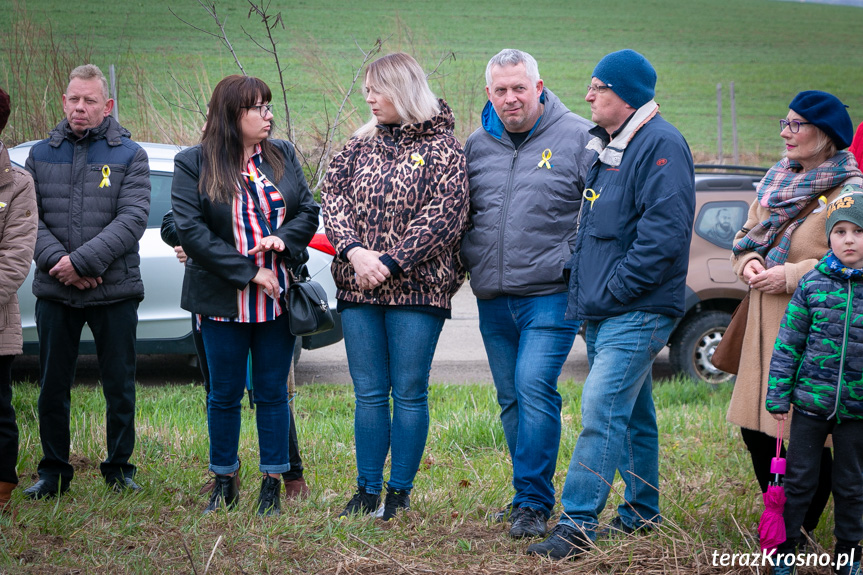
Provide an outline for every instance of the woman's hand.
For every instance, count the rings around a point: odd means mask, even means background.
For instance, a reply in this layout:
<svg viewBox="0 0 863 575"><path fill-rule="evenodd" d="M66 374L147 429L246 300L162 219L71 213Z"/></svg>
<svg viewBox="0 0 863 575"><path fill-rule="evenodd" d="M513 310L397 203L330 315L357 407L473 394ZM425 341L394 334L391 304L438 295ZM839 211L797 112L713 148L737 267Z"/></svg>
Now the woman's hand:
<svg viewBox="0 0 863 575"><path fill-rule="evenodd" d="M270 235L263 238L260 243L255 246L248 251L248 255L254 255L258 253L274 250L274 251L281 252L285 250L285 244L281 239L274 235Z"/></svg>
<svg viewBox="0 0 863 575"><path fill-rule="evenodd" d="M787 420L789 414L785 413L770 413L770 414L774 420L779 421L783 421Z"/></svg>
<svg viewBox="0 0 863 575"><path fill-rule="evenodd" d="M765 269L762 263L756 259L752 259L746 263L743 269L743 279L749 284L753 280L755 276L764 271Z"/></svg>
<svg viewBox="0 0 863 575"><path fill-rule="evenodd" d="M781 294L786 292L786 277L784 265L778 265L760 272L749 280L749 286L752 288L768 294Z"/></svg>
<svg viewBox="0 0 863 575"><path fill-rule="evenodd" d="M280 288L277 277L272 270L261 267L258 271L252 282L262 287L267 295L274 299L278 299L280 292Z"/></svg>
<svg viewBox="0 0 863 575"><path fill-rule="evenodd" d="M372 289L382 284L391 274L389 268L380 261L380 252L357 247L348 252L347 256L355 271L359 287L364 290Z"/></svg>
<svg viewBox="0 0 863 575"><path fill-rule="evenodd" d="M185 264L187 260L187 256L182 247L178 245L173 248L176 256L180 264Z"/></svg>

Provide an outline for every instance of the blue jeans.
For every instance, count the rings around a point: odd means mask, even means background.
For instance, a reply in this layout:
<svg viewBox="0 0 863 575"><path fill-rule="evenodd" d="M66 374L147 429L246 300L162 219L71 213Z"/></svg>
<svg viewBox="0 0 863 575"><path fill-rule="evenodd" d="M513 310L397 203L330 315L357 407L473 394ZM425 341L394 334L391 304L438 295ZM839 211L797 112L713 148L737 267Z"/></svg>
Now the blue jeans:
<svg viewBox="0 0 863 575"><path fill-rule="evenodd" d="M355 394L355 442L358 477L356 482L369 493L380 493L383 485L383 470L387 454L391 451L391 472L388 484L391 488L410 491L423 454L429 428L428 385L430 366L445 318L424 312L404 309L396 306L357 305L344 309L341 314L346 351ZM394 402L390 416L390 393Z"/></svg>
<svg viewBox="0 0 863 575"><path fill-rule="evenodd" d="M260 470L265 473L283 473L290 469L288 452L289 412L287 396L287 384L295 337L290 333L287 313L274 320L261 323L219 322L203 318L201 329L210 375L210 388L207 407L210 442L210 470L217 474L230 474L239 468L238 449L241 421L241 401L245 392L249 352L252 357L252 379L255 389L255 408L260 454Z"/></svg>
<svg viewBox="0 0 863 575"><path fill-rule="evenodd" d="M553 480L560 442L562 401L557 389L557 381L579 328L579 322L563 320L567 302L567 292L544 296L502 296L488 300L478 299L480 329L496 388L504 433L513 462L514 506L527 506L550 514L555 502Z"/></svg>
<svg viewBox="0 0 863 575"><path fill-rule="evenodd" d="M626 485L625 500L617 510L626 526L637 529L646 521L661 522L659 509L658 434L652 391L652 366L656 356L666 344L675 320L665 315L636 311L599 321L587 321L585 336L590 369L582 394L582 430L573 453L561 498L563 509L561 523L582 528L590 537L595 537L598 515L605 506L617 468Z"/></svg>

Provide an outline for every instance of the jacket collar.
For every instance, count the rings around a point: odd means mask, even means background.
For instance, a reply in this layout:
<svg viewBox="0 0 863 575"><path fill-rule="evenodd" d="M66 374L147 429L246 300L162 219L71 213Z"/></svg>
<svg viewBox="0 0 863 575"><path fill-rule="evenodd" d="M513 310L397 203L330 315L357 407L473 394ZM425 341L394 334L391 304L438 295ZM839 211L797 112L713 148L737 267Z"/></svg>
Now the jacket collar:
<svg viewBox="0 0 863 575"><path fill-rule="evenodd" d="M71 128L66 118L49 133L49 145L56 148L60 146L64 140L69 140L75 142L86 139L95 140L104 138L110 146L117 146L121 144L123 137L130 138L131 134L127 129L123 127L111 116L107 116L100 125L87 131L84 135L79 137Z"/></svg>
<svg viewBox="0 0 863 575"><path fill-rule="evenodd" d="M586 146L587 149L595 151L599 154L599 160L603 163L612 167L620 166L625 149L639 130L658 113L659 107L652 99L634 112L622 128L618 130L610 141L601 136L597 136L590 140Z"/></svg>
<svg viewBox="0 0 863 575"><path fill-rule="evenodd" d="M13 178L11 162L9 156L8 150L4 144L0 141L0 188L4 187L10 184Z"/></svg>
<svg viewBox="0 0 863 575"><path fill-rule="evenodd" d="M548 88L544 88L540 96L540 101L544 106L544 111L528 135L527 138L543 130L561 115L567 112L565 107L560 105L560 101ZM505 126L494 109L490 101L487 101L483 109L481 116L481 123L484 129L494 138L501 140L505 131Z"/></svg>

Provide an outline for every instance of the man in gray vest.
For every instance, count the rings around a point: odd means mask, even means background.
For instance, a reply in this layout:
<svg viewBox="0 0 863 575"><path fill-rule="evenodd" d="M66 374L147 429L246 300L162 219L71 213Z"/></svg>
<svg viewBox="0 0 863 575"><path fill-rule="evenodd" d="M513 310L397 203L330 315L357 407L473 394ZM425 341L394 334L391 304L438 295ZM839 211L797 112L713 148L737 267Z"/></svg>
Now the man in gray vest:
<svg viewBox="0 0 863 575"><path fill-rule="evenodd" d="M139 267L138 242L147 227L150 199L149 163L145 151L130 139L130 133L110 115L114 102L109 98L107 81L98 67L87 64L74 69L62 101L66 118L32 149L25 166L35 182L39 216L39 227L34 258L36 265L32 291L37 298L35 314L40 347L40 393L38 409L43 456L38 466L40 481L24 491L32 499L50 498L68 490L74 471L69 462L70 440L70 392L74 377L82 328L87 323L94 335L106 405L107 458L99 466L106 483L118 491L141 489L133 480L137 468L129 462L135 443L135 385L137 306L145 295Z"/></svg>
<svg viewBox="0 0 863 575"><path fill-rule="evenodd" d="M513 463L513 503L495 517L512 521L510 536L517 538L545 535L546 524L555 502L553 480L561 431L561 400L556 384L579 327L579 322L564 320L568 290L562 272L575 244L576 224L586 176L593 153L586 150L591 123L568 110L552 92L543 86L535 59L525 52L506 48L489 61L486 71L488 101L482 114L482 126L469 137L465 147L470 188L471 226L460 248L463 260L470 273L470 285L477 298L481 331L496 389L504 432Z"/></svg>

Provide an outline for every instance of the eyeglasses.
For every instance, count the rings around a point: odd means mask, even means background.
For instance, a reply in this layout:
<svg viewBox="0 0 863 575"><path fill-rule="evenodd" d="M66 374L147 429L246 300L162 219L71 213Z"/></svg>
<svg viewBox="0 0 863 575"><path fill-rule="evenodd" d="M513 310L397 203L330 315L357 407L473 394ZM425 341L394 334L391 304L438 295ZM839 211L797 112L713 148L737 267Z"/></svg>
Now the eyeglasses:
<svg viewBox="0 0 863 575"><path fill-rule="evenodd" d="M789 120L781 119L779 121L780 127L780 131L784 131L785 127L789 128L791 133L798 133L801 125L806 125L813 124L810 122L803 122L795 120L787 121Z"/></svg>
<svg viewBox="0 0 863 575"><path fill-rule="evenodd" d="M257 109L261 117L265 118L268 113L272 114L272 104L260 104L262 105L247 106L243 108L248 109Z"/></svg>
<svg viewBox="0 0 863 575"><path fill-rule="evenodd" d="M611 89L611 85L597 85L589 84L587 87L587 92L589 95L592 91L598 94L601 94L610 89Z"/></svg>

